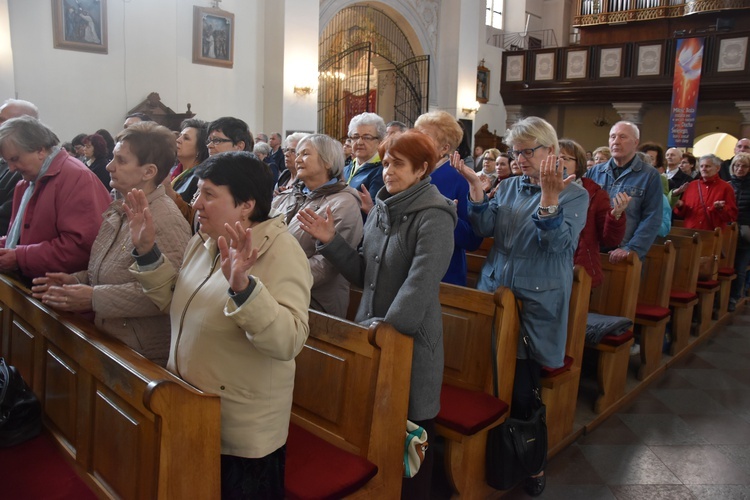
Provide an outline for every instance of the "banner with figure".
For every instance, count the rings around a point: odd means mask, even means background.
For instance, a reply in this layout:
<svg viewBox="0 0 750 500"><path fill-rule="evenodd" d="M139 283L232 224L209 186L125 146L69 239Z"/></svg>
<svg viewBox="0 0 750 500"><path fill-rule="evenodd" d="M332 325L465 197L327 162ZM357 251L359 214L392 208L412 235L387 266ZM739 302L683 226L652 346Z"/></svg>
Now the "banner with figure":
<svg viewBox="0 0 750 500"><path fill-rule="evenodd" d="M678 40L676 50L675 64L668 147L679 147L686 148L693 146L695 119L696 115L701 74L704 44L704 38L688 38Z"/></svg>

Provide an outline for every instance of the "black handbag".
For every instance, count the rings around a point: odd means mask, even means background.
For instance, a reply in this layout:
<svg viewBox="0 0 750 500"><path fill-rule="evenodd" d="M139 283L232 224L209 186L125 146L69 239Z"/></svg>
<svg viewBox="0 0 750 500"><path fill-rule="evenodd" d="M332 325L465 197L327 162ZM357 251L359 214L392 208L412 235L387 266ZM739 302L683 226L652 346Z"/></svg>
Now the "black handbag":
<svg viewBox="0 0 750 500"><path fill-rule="evenodd" d="M535 383L535 408L529 419L508 418L505 422L489 431L486 450L486 480L488 485L499 490L508 490L526 478L537 474L543 471L547 462L547 441L546 408L540 399L541 388L537 378L532 371L532 379ZM495 354L496 346L495 330L493 324L492 339L493 378L495 396L498 397L498 374ZM523 341L529 358L530 352L528 336L524 335Z"/></svg>
<svg viewBox="0 0 750 500"><path fill-rule="evenodd" d="M41 404L33 392L22 378L16 368L7 364L4 358L0 358L0 448L10 447L35 437L40 434L42 426Z"/></svg>

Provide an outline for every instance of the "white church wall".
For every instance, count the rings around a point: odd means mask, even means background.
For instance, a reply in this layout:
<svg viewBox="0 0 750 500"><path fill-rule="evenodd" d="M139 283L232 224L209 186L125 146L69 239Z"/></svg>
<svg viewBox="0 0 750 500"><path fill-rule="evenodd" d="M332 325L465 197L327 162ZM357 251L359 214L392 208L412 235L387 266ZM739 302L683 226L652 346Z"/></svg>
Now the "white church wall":
<svg viewBox="0 0 750 500"><path fill-rule="evenodd" d="M108 54L53 49L51 3L46 0L8 0L14 76L12 93L39 106L42 119L65 141L80 132L91 132L103 127L115 134L121 127L125 113L144 99L152 90L159 93L163 103L178 113L185 112L189 102L197 118L210 120L226 114L243 118L254 132L261 131L263 90L263 34L261 29L264 9L263 0L222 0L220 7L235 14L234 67L230 69L192 63L193 2L181 0L108 0L107 5L108 31ZM3 70L1 90L9 94L7 76ZM0 53L0 66L6 60Z"/></svg>

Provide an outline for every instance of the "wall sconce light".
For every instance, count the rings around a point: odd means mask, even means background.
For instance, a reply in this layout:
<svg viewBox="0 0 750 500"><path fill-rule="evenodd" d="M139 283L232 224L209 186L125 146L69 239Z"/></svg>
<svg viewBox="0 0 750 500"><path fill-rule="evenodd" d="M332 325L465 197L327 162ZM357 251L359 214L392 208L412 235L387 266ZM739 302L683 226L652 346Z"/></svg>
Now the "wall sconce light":
<svg viewBox="0 0 750 500"><path fill-rule="evenodd" d="M466 107L462 108L463 115L468 117L476 113L479 109L479 102L475 102L473 106L471 107Z"/></svg>
<svg viewBox="0 0 750 500"><path fill-rule="evenodd" d="M294 86L294 87L293 91L295 95L302 97L310 94L313 92L313 88L308 86L306 87L302 87Z"/></svg>

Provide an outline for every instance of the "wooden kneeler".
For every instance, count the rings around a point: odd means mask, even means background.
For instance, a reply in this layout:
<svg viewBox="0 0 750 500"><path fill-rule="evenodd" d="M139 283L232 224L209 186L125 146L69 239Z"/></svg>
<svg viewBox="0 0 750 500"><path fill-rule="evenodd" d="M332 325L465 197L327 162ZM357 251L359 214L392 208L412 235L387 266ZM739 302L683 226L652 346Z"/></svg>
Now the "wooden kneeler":
<svg viewBox="0 0 750 500"><path fill-rule="evenodd" d="M661 360L666 326L671 317L669 306L669 301L674 271L676 253L671 241L666 241L662 244L655 243L649 250L643 263L642 278L639 289L638 303L636 309L635 323L640 332L641 347L640 351L641 365L638 370L637 378L642 381L659 369Z"/></svg>
<svg viewBox="0 0 750 500"><path fill-rule="evenodd" d="M635 252L630 252L626 259L616 264L610 263L608 254L600 253L600 259L604 279L591 298L589 311L605 315L625 317L634 321L642 266L640 260ZM599 388L599 396L594 405L594 412L599 413L604 412L624 395L626 383L630 349L634 342L632 331L627 334L615 337L607 336L597 345L586 345L587 349L598 353L597 379Z"/></svg>

